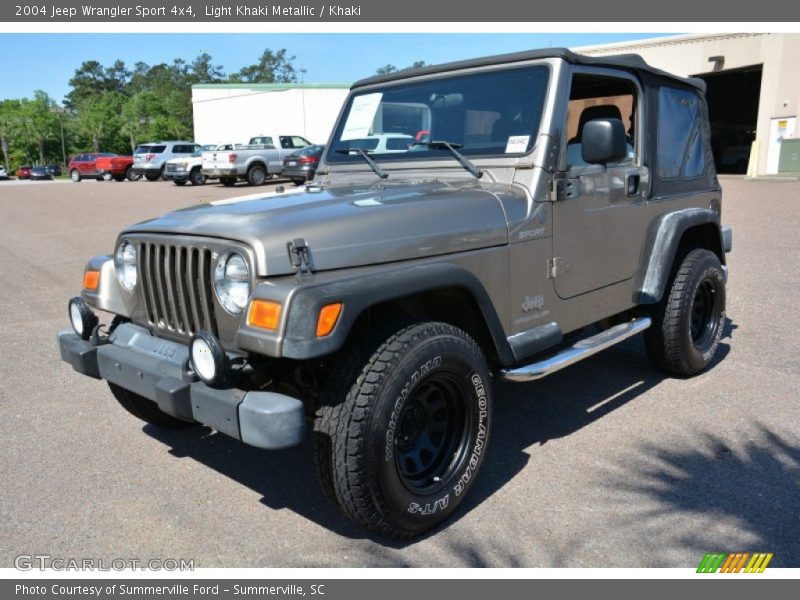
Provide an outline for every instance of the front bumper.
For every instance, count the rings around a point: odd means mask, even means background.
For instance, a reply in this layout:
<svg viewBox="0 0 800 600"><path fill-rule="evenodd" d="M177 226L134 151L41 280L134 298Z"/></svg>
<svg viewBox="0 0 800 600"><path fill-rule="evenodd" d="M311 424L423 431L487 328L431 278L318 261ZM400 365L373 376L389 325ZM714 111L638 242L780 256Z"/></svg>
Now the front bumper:
<svg viewBox="0 0 800 600"><path fill-rule="evenodd" d="M77 372L98 379L104 379L155 402L162 411L182 420L201 423L253 446L269 449L280 449L300 444L306 431L304 404L298 399L272 392L248 391L232 388L224 389L212 388L201 382L188 382L184 376L189 351L187 346L152 336L146 329L127 322L119 327L110 335L108 343L97 346L81 339L70 330L61 331L58 335L58 344L62 360L72 365Z"/></svg>
<svg viewBox="0 0 800 600"><path fill-rule="evenodd" d="M163 175L164 179L172 181L184 181L188 180L189 176L189 171L172 171L164 170Z"/></svg>

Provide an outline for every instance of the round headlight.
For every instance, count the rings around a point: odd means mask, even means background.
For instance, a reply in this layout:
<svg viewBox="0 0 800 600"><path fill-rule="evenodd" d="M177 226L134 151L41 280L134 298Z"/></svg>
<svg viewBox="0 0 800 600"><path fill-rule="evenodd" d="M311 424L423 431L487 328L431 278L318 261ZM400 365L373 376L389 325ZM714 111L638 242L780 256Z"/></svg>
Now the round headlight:
<svg viewBox="0 0 800 600"><path fill-rule="evenodd" d="M115 256L115 270L117 278L121 286L127 291L131 291L135 288L138 279L137 270L137 259L135 246L131 243L127 241L122 241L118 247Z"/></svg>
<svg viewBox="0 0 800 600"><path fill-rule="evenodd" d="M215 270L215 289L218 299L225 310L232 314L237 315L242 313L249 299L250 293L250 275L247 262L243 256L237 252L231 251L218 260Z"/></svg>

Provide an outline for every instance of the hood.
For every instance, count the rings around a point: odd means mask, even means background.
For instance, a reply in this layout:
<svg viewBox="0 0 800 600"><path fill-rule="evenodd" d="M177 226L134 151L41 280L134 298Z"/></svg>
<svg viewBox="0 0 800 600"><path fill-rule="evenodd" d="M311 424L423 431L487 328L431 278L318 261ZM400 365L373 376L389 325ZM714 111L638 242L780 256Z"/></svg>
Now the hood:
<svg viewBox="0 0 800 600"><path fill-rule="evenodd" d="M331 186L310 191L305 188L274 194L257 194L199 205L169 213L159 218L142 222L125 230L124 234L153 233L193 235L233 240L251 246L256 256L256 271L260 277L294 273L288 251L288 242L303 238L311 251L313 269L318 271L413 259L502 245L508 243L508 231L503 202L512 198L524 202L524 192L506 185L468 181L431 181Z"/></svg>

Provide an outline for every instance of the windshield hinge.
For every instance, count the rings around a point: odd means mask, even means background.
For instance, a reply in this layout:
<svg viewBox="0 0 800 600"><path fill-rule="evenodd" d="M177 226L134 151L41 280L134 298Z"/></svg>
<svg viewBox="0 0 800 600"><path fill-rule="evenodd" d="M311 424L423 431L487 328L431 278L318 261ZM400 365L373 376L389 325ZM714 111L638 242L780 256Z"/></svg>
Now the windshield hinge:
<svg viewBox="0 0 800 600"><path fill-rule="evenodd" d="M288 243L288 248L291 262L296 271L301 274L313 272L311 252L309 246L303 238L299 238L293 240Z"/></svg>

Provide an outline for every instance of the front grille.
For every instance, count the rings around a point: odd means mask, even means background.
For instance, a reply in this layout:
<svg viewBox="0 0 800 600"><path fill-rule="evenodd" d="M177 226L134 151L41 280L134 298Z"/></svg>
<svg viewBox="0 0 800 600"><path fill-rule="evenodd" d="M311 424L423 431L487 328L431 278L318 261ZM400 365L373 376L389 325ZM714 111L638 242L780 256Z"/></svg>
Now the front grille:
<svg viewBox="0 0 800 600"><path fill-rule="evenodd" d="M208 248L153 242L137 242L137 257L148 322L155 328L189 336L202 329L217 335L217 330L212 293L212 252Z"/></svg>

